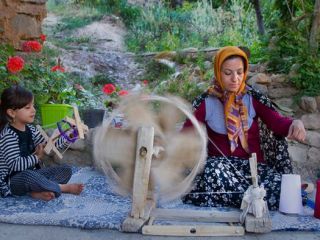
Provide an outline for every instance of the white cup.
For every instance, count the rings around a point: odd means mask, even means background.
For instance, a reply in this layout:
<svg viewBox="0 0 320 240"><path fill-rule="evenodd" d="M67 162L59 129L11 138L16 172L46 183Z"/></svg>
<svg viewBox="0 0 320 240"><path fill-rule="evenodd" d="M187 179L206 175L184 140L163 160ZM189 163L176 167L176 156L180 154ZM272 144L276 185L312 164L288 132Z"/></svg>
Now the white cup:
<svg viewBox="0 0 320 240"><path fill-rule="evenodd" d="M301 214L303 210L302 204L301 187L301 180L300 175L292 174L283 174L282 177L280 198L279 211L283 213L294 214Z"/></svg>

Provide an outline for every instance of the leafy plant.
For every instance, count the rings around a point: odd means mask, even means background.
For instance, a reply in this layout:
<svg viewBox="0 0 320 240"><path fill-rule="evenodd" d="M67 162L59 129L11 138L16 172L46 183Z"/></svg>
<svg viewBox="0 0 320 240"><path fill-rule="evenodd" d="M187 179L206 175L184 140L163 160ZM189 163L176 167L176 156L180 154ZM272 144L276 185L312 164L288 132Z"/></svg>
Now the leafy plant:
<svg viewBox="0 0 320 240"><path fill-rule="evenodd" d="M320 61L319 57L315 57L311 55L307 55L300 59L301 60L297 63L299 67L297 70L296 75L291 80L295 86L302 90L306 95L314 96L318 96L320 92L320 83L319 79L320 73Z"/></svg>
<svg viewBox="0 0 320 240"><path fill-rule="evenodd" d="M320 50L312 54L309 44L309 39L311 19L313 8L313 1L300 1L290 0L286 1L274 0L274 10L279 13L279 17L273 19L273 23L274 28L271 32L271 36L272 36L266 56L268 57L269 67L270 71L286 73L290 73L291 78L290 79L293 84L302 91L303 94L312 95L319 95L320 89L319 79L320 67ZM292 69L294 65L296 69Z"/></svg>
<svg viewBox="0 0 320 240"><path fill-rule="evenodd" d="M75 91L76 89L76 98L80 100L79 101L78 105L79 109L104 109L105 106L102 99L103 99L102 92L101 94L101 89L93 88L92 87L92 86L85 87L83 86L79 83L75 83L74 86Z"/></svg>
<svg viewBox="0 0 320 240"><path fill-rule="evenodd" d="M154 87L155 86L160 82L169 78L175 71L175 70L163 64L160 64L154 60L147 63L146 67L146 71L144 75L143 79L148 79L149 81L149 85L150 85Z"/></svg>
<svg viewBox="0 0 320 240"><path fill-rule="evenodd" d="M99 12L105 14L115 14L121 16L126 25L130 25L139 15L140 17L140 8L133 5L127 3L127 0L74 0L73 3L79 5L95 9Z"/></svg>
<svg viewBox="0 0 320 240"><path fill-rule="evenodd" d="M179 50L190 46L199 48L211 46L218 47L228 45L254 46L259 50L261 41L257 33L255 11L251 5L245 1L233 0L224 7L214 8L212 0L201 0L193 4L187 3L181 8L175 9L171 9L160 3L155 4L142 10L141 16L133 23L129 27L129 31L126 41L129 49L136 52L149 51ZM255 53L254 58L260 56ZM250 60L255 62L255 59Z"/></svg>
<svg viewBox="0 0 320 240"><path fill-rule="evenodd" d="M95 21L101 20L104 15L105 15L106 11L104 8L95 8L91 6L86 5L82 5L81 7L70 0L49 0L47 4L48 11L52 12L59 16L59 21L55 28L53 32L47 32L48 35L56 34L62 31L71 31L75 29L83 27Z"/></svg>
<svg viewBox="0 0 320 240"><path fill-rule="evenodd" d="M60 71L53 71L54 64L48 60L45 56L35 53L22 53L20 57L26 62L20 72L13 73L7 65L9 57L16 55L13 47L1 45L0 56L0 76L2 80L0 84L0 91L14 84L19 84L33 92L37 104L52 102L55 103L72 103L77 102L74 89L68 83L68 78L67 74Z"/></svg>
<svg viewBox="0 0 320 240"><path fill-rule="evenodd" d="M108 109L106 110L112 111L113 108L116 107L119 102L121 97L127 95L128 95L129 92L126 90L121 89L119 86L116 86L110 83L111 84L105 84L102 89L104 93L106 96L106 98L104 102L105 106Z"/></svg>
<svg viewBox="0 0 320 240"><path fill-rule="evenodd" d="M170 79L163 81L162 80L154 90L155 93L163 95L168 94L172 94L180 96L185 99L191 102L192 101L198 96L208 87L208 83L195 81L191 79L190 78L190 74L189 69L185 69L179 76L170 78Z"/></svg>
<svg viewBox="0 0 320 240"><path fill-rule="evenodd" d="M109 77L108 75L104 74L100 74L96 75L90 79L90 83L91 81L92 85L97 86L106 84L111 83L115 83L115 80Z"/></svg>

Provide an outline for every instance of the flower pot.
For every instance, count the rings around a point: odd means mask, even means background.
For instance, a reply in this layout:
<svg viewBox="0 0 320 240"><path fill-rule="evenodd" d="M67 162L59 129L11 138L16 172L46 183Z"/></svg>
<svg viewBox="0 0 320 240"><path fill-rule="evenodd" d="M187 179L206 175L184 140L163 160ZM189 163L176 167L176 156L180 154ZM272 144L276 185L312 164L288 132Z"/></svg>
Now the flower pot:
<svg viewBox="0 0 320 240"><path fill-rule="evenodd" d="M98 126L98 125L102 124L103 118L104 118L105 110L103 109L85 109L80 111L82 120L89 128L93 128Z"/></svg>
<svg viewBox="0 0 320 240"><path fill-rule="evenodd" d="M41 118L42 122L42 127L45 128L56 128L56 123L60 121L66 117L67 116L72 117L73 113L73 108L71 105L65 104L44 104L40 105Z"/></svg>

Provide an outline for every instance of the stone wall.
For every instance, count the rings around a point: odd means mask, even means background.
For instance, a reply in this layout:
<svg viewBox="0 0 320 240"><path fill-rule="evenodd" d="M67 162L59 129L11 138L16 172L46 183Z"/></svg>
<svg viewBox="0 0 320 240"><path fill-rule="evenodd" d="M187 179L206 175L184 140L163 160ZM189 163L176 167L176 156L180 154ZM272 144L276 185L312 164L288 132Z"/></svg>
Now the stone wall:
<svg viewBox="0 0 320 240"><path fill-rule="evenodd" d="M248 80L251 84L265 93L276 103L280 106L280 112L285 115L289 115L296 119L302 120L307 131L307 136L304 143L300 143L292 141L289 141L289 153L293 163L295 173L300 174L303 180L309 180L314 181L318 178L320 178L320 102L320 95L315 97L304 96L299 100L294 100L294 96L299 92L289 84L289 75L269 75L262 72L264 71L257 71L250 74L252 77ZM254 69L257 66L253 66Z"/></svg>
<svg viewBox="0 0 320 240"><path fill-rule="evenodd" d="M47 13L46 8L46 0L0 0L0 39L1 43L7 43L14 46L17 50L21 49L22 43L27 40L38 39L41 33L42 33L41 28L42 21L46 16Z"/></svg>

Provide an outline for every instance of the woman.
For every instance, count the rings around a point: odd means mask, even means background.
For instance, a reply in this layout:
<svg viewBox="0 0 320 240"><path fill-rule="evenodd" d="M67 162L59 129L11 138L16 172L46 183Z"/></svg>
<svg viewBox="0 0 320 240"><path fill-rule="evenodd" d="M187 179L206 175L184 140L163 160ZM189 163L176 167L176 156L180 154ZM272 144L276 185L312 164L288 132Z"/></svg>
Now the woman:
<svg viewBox="0 0 320 240"><path fill-rule="evenodd" d="M278 209L281 180L281 173L291 171L290 161L285 161L280 164L281 168L273 168L266 163L260 146L259 127L258 118L276 135L286 137L293 140L304 141L306 133L303 124L300 120L293 120L282 116L270 107L265 105L259 100L255 98L252 90L245 84L249 65L247 55L239 47L228 46L219 50L214 61L215 83L208 91L207 97L200 104L194 113L198 120L206 125L209 140L208 145L208 158L203 173L197 176L195 180L195 185L192 191L184 197L183 202L203 206L225 206L240 207L243 195L247 188L251 185L249 164L248 159L252 153L256 153L258 160L258 172L260 179L260 184L263 184L267 194L266 198L270 210ZM184 128L192 126L191 121L186 121Z"/></svg>

